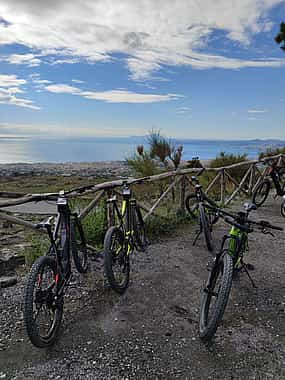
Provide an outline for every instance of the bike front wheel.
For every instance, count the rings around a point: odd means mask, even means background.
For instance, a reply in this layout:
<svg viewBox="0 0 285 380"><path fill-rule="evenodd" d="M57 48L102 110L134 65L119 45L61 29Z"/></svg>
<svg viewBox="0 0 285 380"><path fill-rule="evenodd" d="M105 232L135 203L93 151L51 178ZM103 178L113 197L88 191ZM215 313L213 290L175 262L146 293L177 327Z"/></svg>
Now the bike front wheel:
<svg viewBox="0 0 285 380"><path fill-rule="evenodd" d="M205 341L210 341L222 320L229 296L232 283L233 271L233 258L226 252L220 257L218 262L214 264L208 280L208 284L204 290L200 313L199 334L201 339Z"/></svg>
<svg viewBox="0 0 285 380"><path fill-rule="evenodd" d="M88 260L87 249L85 240L82 227L80 223L77 221L73 221L71 227L71 246L74 263L76 268L79 273L84 273L87 271L88 267Z"/></svg>
<svg viewBox="0 0 285 380"><path fill-rule="evenodd" d="M56 340L62 318L63 310L63 302L62 297L58 297L56 293L56 282L59 277L57 271L56 261L54 257L42 256L34 262L28 280L25 297L24 308L24 319L29 339L34 346L41 348L52 345Z"/></svg>
<svg viewBox="0 0 285 380"><path fill-rule="evenodd" d="M270 182L267 180L261 182L254 191L252 199L252 202L258 207L260 207L266 200L268 196L270 189Z"/></svg>
<svg viewBox="0 0 285 380"><path fill-rule="evenodd" d="M121 229L113 226L114 227L109 228L106 234L104 241L104 261L105 273L107 277L109 283L112 289L121 294L125 291L128 285L129 281L130 264L129 263L128 247L126 247L124 235Z"/></svg>
<svg viewBox="0 0 285 380"><path fill-rule="evenodd" d="M285 219L285 201L283 201L281 205L281 214Z"/></svg>

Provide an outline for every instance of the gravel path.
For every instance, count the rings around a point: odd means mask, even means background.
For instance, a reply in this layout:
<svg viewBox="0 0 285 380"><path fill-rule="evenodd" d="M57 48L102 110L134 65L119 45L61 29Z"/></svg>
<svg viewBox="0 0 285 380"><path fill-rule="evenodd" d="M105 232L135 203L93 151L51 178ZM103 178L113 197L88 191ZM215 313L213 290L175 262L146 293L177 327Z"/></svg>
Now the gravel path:
<svg viewBox="0 0 285 380"><path fill-rule="evenodd" d="M211 345L202 344L197 334L200 302L203 288L207 277L206 264L209 258L203 238L199 240L196 247L192 247L195 228L187 226L175 232L173 236L153 242L147 253L140 253L134 257L129 288L124 295L118 296L104 286L102 277L96 263L92 262L93 270L84 277L76 276L77 287L70 289L65 304L64 318L59 339L55 346L48 349L36 349L28 342L22 322L21 307L26 278L22 276L16 287L2 289L0 311L0 379L192 379L261 379L285 379L285 320L284 316L285 300L284 266L285 262L284 249L285 233L276 233L276 238L256 233L250 235L250 261L256 268L252 274L258 287L254 290L244 272L235 280L224 319ZM280 200L267 202L263 208L252 214L257 218L268 218L274 224L285 225L279 211ZM217 243L228 227L221 222L214 230Z"/></svg>

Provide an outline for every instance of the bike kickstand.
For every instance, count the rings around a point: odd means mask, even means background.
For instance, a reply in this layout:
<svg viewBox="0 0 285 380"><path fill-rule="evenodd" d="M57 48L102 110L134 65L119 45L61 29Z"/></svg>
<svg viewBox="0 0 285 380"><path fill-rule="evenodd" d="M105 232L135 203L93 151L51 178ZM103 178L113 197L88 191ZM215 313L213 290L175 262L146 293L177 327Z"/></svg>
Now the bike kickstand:
<svg viewBox="0 0 285 380"><path fill-rule="evenodd" d="M196 243L199 237L202 232L201 228L196 234L196 236L194 240L192 245L194 246Z"/></svg>
<svg viewBox="0 0 285 380"><path fill-rule="evenodd" d="M252 284L253 288L257 288L257 287L253 279L249 273L249 272L244 262L240 263L242 264L242 267L245 271L247 275L250 280L251 284Z"/></svg>

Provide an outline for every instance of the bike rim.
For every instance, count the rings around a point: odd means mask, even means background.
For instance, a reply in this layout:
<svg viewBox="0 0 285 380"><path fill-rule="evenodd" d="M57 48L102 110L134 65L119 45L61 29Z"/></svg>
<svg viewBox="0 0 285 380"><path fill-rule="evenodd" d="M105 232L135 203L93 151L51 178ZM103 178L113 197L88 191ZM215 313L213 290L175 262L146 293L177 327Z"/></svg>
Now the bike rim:
<svg viewBox="0 0 285 380"><path fill-rule="evenodd" d="M55 306L55 289L56 285L55 274L53 270L49 266L45 266L39 274L35 284L33 298L33 321L36 327L38 333L43 340L49 340L53 333L56 323L58 310Z"/></svg>

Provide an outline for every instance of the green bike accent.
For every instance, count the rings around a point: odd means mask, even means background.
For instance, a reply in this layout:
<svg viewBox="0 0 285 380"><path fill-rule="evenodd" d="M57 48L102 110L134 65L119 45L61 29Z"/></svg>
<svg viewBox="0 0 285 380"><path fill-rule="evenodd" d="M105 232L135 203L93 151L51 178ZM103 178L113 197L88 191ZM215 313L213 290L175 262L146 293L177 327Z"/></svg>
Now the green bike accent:
<svg viewBox="0 0 285 380"><path fill-rule="evenodd" d="M232 257L234 254L236 249L237 243L237 239L235 238L231 238L229 242L229 253ZM232 225L230 232L230 236L235 236L233 237L241 238L242 234L242 232L237 227L233 226Z"/></svg>
<svg viewBox="0 0 285 380"><path fill-rule="evenodd" d="M121 212L123 217L125 215L127 204L126 200L123 200L122 205L122 211Z"/></svg>

